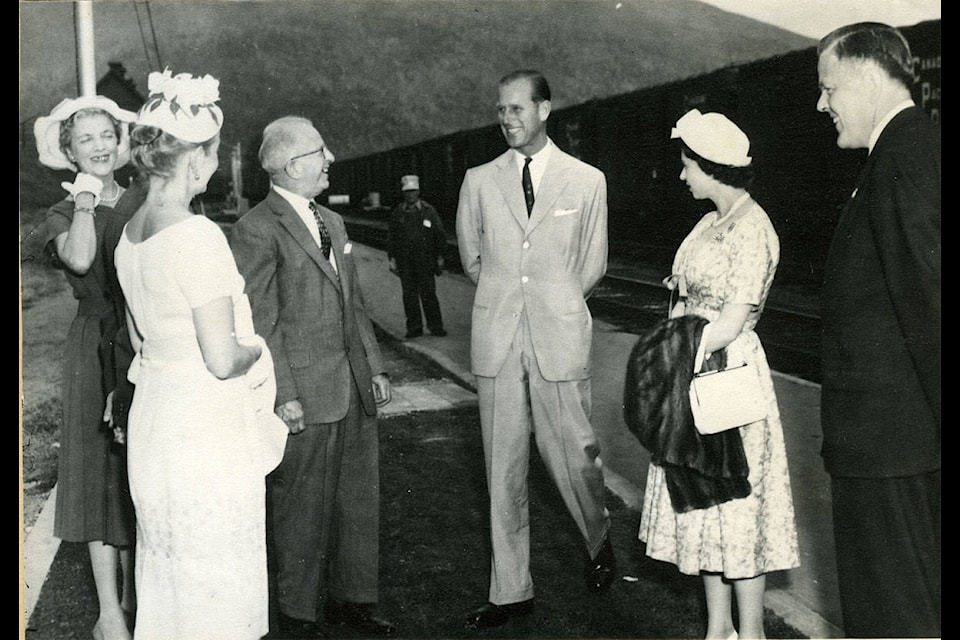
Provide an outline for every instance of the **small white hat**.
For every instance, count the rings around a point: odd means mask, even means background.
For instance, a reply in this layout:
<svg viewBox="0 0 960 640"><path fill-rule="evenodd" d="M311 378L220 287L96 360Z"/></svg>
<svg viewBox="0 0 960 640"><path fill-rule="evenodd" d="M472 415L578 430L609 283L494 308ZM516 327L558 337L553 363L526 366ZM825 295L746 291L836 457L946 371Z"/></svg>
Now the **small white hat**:
<svg viewBox="0 0 960 640"><path fill-rule="evenodd" d="M129 160L129 137L128 124L136 120L136 114L120 108L115 102L103 96L96 95L64 99L52 110L49 116L38 117L34 124L34 132L40 163L53 169L69 169L77 172L77 166L67 158L60 146L60 127L62 122L79 111L85 109L101 109L121 122L121 137L118 143L118 159L116 168L126 165Z"/></svg>
<svg viewBox="0 0 960 640"><path fill-rule="evenodd" d="M420 190L419 181L419 177L416 175L406 175L401 178L401 191Z"/></svg>
<svg viewBox="0 0 960 640"><path fill-rule="evenodd" d="M706 159L719 164L736 167L745 167L751 165L752 159L749 154L750 142L745 133L735 124L722 114L713 112L703 114L694 108L679 119L671 132L671 139L679 138L693 151Z"/></svg>
<svg viewBox="0 0 960 640"><path fill-rule="evenodd" d="M174 76L168 68L163 73L151 72L148 77L148 98L137 116L137 124L155 127L187 142L198 143L206 142L219 133L223 123L223 112L216 103L219 99L219 80L209 75L194 78L190 73L181 73Z"/></svg>

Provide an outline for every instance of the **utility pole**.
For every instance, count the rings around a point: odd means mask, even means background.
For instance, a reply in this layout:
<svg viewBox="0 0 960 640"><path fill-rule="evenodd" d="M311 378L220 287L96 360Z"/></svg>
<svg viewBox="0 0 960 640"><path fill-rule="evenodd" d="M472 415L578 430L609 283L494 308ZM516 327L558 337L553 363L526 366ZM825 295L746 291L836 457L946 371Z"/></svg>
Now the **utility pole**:
<svg viewBox="0 0 960 640"><path fill-rule="evenodd" d="M95 59L94 52L95 48L93 22L93 0L77 0L75 6L78 71L80 91L79 96L96 96Z"/></svg>
<svg viewBox="0 0 960 640"><path fill-rule="evenodd" d="M231 149L231 163L233 200L236 204L235 212L237 216L242 216L249 209L249 204L247 200L243 195L242 152L241 143L237 142Z"/></svg>

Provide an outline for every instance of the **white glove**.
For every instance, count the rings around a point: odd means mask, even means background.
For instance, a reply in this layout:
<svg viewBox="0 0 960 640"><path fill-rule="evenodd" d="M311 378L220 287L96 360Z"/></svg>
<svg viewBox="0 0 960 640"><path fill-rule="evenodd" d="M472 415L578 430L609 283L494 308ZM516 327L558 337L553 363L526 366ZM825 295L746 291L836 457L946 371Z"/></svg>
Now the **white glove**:
<svg viewBox="0 0 960 640"><path fill-rule="evenodd" d="M63 182L60 185L73 196L75 200L80 193L87 192L93 196L94 202L94 208L99 203L103 185L99 179L89 174L81 172L77 174L73 183Z"/></svg>

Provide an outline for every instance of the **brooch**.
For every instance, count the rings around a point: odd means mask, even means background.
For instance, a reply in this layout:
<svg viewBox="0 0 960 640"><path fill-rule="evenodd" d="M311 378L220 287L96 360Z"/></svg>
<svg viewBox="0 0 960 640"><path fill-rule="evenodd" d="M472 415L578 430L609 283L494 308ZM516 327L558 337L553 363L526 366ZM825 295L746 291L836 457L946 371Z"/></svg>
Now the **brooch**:
<svg viewBox="0 0 960 640"><path fill-rule="evenodd" d="M725 231L718 232L714 237L715 242L722 242L725 236L725 234L730 232L734 229L736 222L731 222Z"/></svg>

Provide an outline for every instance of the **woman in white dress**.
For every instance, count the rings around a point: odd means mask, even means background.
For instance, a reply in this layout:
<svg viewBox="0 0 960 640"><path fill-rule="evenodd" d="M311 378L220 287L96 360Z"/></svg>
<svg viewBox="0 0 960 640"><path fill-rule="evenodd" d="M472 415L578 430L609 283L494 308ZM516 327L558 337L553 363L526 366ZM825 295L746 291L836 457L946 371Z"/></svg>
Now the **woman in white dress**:
<svg viewBox="0 0 960 640"><path fill-rule="evenodd" d="M747 362L759 371L768 409L767 418L738 428L749 467L750 494L711 506L677 513L671 504L663 467L650 464L639 533L650 557L675 564L682 573L703 576L708 612L706 638L738 638L732 615L732 599L736 594L740 638L764 638L763 605L766 573L799 566L797 534L780 416L765 352L754 329L762 312L779 262L779 239L767 215L747 191L753 177L749 140L742 130L722 114L692 110L678 120L671 137L680 139L683 169L680 176L696 199L708 199L717 207L697 223L676 252L672 275L664 281L670 289L679 288L681 299L670 315L694 314L709 320L703 332L706 354L726 350L727 359Z"/></svg>
<svg viewBox="0 0 960 640"><path fill-rule="evenodd" d="M243 282L222 231L214 222L189 210L190 199L203 191L218 165L219 132L222 122L217 79L166 72L149 74L149 96L131 133L133 161L150 182L146 201L127 223L116 251L117 273L126 298L130 331L137 354L128 376L136 383L128 429L129 481L137 515L136 583L139 600L134 636L147 639L229 640L260 638L268 632L268 597L265 528L265 476L278 462L287 431L278 420L271 422L275 387L272 362L264 342L254 334L249 306L243 294Z"/></svg>

